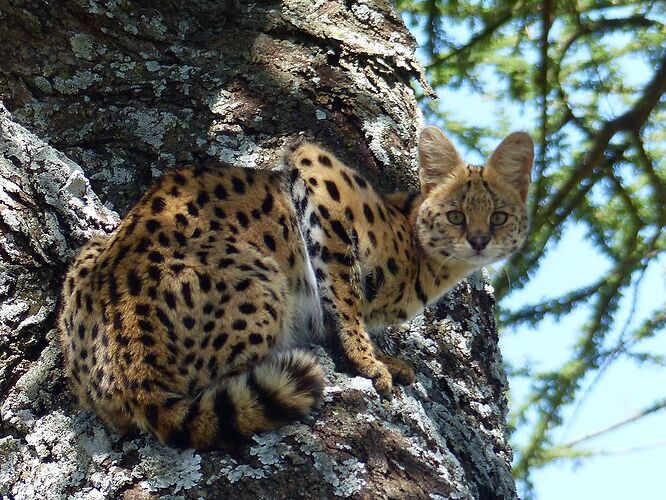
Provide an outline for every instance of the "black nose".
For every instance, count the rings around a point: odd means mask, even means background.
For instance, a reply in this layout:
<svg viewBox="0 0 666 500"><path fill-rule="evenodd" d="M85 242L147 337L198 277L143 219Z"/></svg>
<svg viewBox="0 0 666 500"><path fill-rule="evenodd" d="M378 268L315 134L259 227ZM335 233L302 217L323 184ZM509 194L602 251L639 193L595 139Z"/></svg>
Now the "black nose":
<svg viewBox="0 0 666 500"><path fill-rule="evenodd" d="M473 234L467 236L467 239L473 249L480 251L484 249L487 245L490 239L490 236L486 234Z"/></svg>

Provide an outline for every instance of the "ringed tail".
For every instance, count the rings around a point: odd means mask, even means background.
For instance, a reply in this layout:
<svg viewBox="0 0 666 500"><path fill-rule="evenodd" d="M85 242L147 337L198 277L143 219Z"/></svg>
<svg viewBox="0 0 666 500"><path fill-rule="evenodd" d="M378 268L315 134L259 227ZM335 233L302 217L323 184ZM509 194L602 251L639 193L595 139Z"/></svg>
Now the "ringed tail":
<svg viewBox="0 0 666 500"><path fill-rule="evenodd" d="M256 433L272 430L305 416L321 399L324 383L323 370L312 354L303 351L293 350L284 352L264 360L250 370L227 378L194 396L166 393L161 404L150 404L136 409L135 416L140 426L149 430L162 442L173 447L205 449L228 446L246 440Z"/></svg>

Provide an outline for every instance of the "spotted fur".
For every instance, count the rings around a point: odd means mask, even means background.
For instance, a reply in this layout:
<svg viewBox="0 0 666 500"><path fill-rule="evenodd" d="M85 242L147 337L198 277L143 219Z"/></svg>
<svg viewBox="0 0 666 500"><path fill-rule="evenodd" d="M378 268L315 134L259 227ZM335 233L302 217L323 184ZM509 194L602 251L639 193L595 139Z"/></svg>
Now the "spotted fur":
<svg viewBox="0 0 666 500"><path fill-rule="evenodd" d="M209 448L231 443L306 415L322 396L323 372L312 355L294 348L298 332L322 332L324 316L355 371L371 379L380 395L388 397L394 383L411 384L415 373L406 362L383 354L368 338L369 328L407 321L475 268L509 254L523 243L527 229L525 202L533 144L525 134L512 134L499 146L484 169L464 164L447 138L437 129L425 128L420 140L421 192L380 196L364 178L322 148L305 143L287 153L287 171L273 172L232 167L179 169L166 174L136 205L110 237L92 239L75 258L66 277L59 327L70 383L82 405L94 411L113 428L122 432L134 426L151 432L164 442L177 447Z"/></svg>

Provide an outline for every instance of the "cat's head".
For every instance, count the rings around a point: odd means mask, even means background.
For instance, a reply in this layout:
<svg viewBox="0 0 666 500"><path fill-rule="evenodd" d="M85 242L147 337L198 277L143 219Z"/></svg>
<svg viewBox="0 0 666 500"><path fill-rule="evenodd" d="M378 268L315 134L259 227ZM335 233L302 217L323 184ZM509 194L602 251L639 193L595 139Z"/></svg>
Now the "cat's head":
<svg viewBox="0 0 666 500"><path fill-rule="evenodd" d="M481 266L507 256L522 247L528 232L528 222L526 202L534 153L534 146L530 136L521 132L512 133L502 141L489 158L483 167L466 163L448 138L437 127L425 127L419 138L420 181L423 200L417 215L417 230L420 243L428 255L441 261L457 259Z"/></svg>

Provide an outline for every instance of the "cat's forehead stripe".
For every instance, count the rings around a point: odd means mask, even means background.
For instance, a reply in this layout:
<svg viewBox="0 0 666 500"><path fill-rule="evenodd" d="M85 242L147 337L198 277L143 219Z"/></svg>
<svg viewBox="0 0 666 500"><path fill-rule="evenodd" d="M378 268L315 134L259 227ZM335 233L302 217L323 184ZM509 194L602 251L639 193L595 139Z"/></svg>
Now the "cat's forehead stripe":
<svg viewBox="0 0 666 500"><path fill-rule="evenodd" d="M471 164L467 164L468 175L476 174L483 178L483 166L479 165Z"/></svg>

